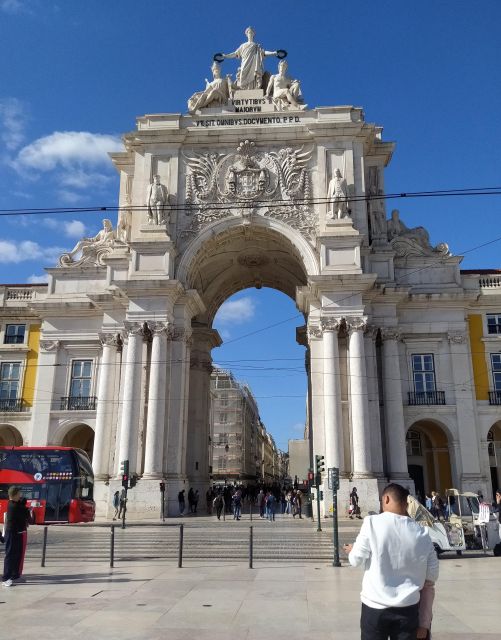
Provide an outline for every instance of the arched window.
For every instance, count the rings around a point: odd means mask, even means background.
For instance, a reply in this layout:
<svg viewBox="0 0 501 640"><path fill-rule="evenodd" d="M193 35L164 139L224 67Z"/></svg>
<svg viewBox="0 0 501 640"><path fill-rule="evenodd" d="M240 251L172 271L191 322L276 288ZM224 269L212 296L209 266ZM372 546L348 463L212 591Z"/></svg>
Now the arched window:
<svg viewBox="0 0 501 640"><path fill-rule="evenodd" d="M407 432L406 439L406 450L408 456L422 456L422 452L421 435L419 431L413 430L412 429Z"/></svg>

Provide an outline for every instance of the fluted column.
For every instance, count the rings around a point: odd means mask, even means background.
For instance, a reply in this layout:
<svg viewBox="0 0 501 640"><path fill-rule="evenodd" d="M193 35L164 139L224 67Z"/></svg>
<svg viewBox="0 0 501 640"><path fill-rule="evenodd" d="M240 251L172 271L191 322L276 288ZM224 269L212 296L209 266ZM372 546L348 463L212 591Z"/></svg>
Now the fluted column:
<svg viewBox="0 0 501 640"><path fill-rule="evenodd" d="M324 393L324 422L326 467L338 467L342 472L345 468L344 461L342 414L341 405L340 368L338 334L341 323L341 318L323 318L321 322L323 333L323 371Z"/></svg>
<svg viewBox="0 0 501 640"><path fill-rule="evenodd" d="M381 334L383 341L383 381L386 437L386 441L389 475L391 480L405 479L409 478L406 449L406 433L404 415L398 342L400 335L397 329L388 327L381 330Z"/></svg>
<svg viewBox="0 0 501 640"><path fill-rule="evenodd" d="M144 469L143 478L162 478L163 456L163 446L165 429L167 364L167 344L169 324L165 322L153 322L148 324L152 337L152 341L150 371L148 401L148 411L146 432Z"/></svg>
<svg viewBox="0 0 501 640"><path fill-rule="evenodd" d="M140 323L125 322L125 327L128 337L124 371L124 380L122 404L122 414L120 436L119 458L116 462L116 471L118 476L121 461L129 459L130 463L130 473L136 471L136 461L135 457L136 451L138 421L139 415L140 389L142 358L143 329Z"/></svg>
<svg viewBox="0 0 501 640"><path fill-rule="evenodd" d="M371 466L371 442L369 424L366 366L364 344L364 331L366 327L366 318L348 318L346 323L349 336L349 355L350 391L352 426L353 460L353 473L356 478L373 477Z"/></svg>
<svg viewBox="0 0 501 640"><path fill-rule="evenodd" d="M113 369L116 357L117 335L113 333L100 333L99 337L102 345L102 354L100 366L97 396L97 405L92 465L96 479L105 479L109 474L107 454L109 455L109 435L111 428L111 422L113 414L113 389L114 373Z"/></svg>

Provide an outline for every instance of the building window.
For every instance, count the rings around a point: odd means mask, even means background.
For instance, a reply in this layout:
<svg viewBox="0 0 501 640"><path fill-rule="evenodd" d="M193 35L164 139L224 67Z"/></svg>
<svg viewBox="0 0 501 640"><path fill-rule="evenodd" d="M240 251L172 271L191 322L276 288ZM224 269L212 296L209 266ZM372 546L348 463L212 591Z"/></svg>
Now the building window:
<svg viewBox="0 0 501 640"><path fill-rule="evenodd" d="M436 390L435 379L434 359L433 354L413 354L412 358L413 380L415 393L419 393Z"/></svg>
<svg viewBox="0 0 501 640"><path fill-rule="evenodd" d="M406 450L408 456L422 456L421 434L417 431L413 430L408 430L406 437Z"/></svg>
<svg viewBox="0 0 501 640"><path fill-rule="evenodd" d="M219 422L222 424L226 424L228 416L226 412L221 412L219 415Z"/></svg>
<svg viewBox="0 0 501 640"><path fill-rule="evenodd" d="M220 399L220 405L221 407L225 407L228 406L228 394L224 393L225 394L221 394Z"/></svg>
<svg viewBox="0 0 501 640"><path fill-rule="evenodd" d="M494 389L497 392L501 392L501 353L496 354L491 354L492 372L493 377Z"/></svg>
<svg viewBox="0 0 501 640"><path fill-rule="evenodd" d="M487 324L488 334L501 334L501 314L487 314Z"/></svg>
<svg viewBox="0 0 501 640"><path fill-rule="evenodd" d="M4 344L23 344L25 335L25 324L7 324L6 327L4 337Z"/></svg>
<svg viewBox="0 0 501 640"><path fill-rule="evenodd" d="M88 398L91 394L91 385L92 379L91 375L92 371L92 360L74 360L72 363L71 375L70 392L69 394L71 398Z"/></svg>
<svg viewBox="0 0 501 640"><path fill-rule="evenodd" d="M226 458L222 457L219 457L218 460L218 470L225 470L227 465L227 463Z"/></svg>
<svg viewBox="0 0 501 640"><path fill-rule="evenodd" d="M3 362L0 367L0 399L4 400L15 399L18 397L21 363L19 362Z"/></svg>

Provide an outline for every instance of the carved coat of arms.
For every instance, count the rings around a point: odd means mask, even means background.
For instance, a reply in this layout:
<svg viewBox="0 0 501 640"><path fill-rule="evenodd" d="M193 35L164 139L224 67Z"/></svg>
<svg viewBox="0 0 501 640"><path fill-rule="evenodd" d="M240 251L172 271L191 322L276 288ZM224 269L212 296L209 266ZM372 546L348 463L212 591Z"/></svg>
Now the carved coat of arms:
<svg viewBox="0 0 501 640"><path fill-rule="evenodd" d="M279 219L297 229L312 241L315 234L315 222L310 201L311 195L310 175L307 166L312 154L312 150L286 148L275 151L264 151L256 147L254 142L246 140L239 144L235 153L225 154L209 153L186 157L187 166L186 185L186 202L192 206L193 218L190 227L184 231L185 235L197 233L202 226L219 219L234 215L245 217L256 214Z"/></svg>

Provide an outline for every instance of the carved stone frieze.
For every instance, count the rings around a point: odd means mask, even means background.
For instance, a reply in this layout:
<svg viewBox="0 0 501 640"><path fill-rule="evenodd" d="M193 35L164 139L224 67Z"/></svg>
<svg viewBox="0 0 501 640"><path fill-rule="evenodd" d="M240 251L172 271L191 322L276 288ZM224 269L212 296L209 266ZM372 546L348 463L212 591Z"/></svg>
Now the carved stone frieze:
<svg viewBox="0 0 501 640"><path fill-rule="evenodd" d="M263 253L258 253L254 252L252 253L248 253L240 254L237 258L237 262L242 266L250 268L261 267L267 265L269 262L269 258Z"/></svg>
<svg viewBox="0 0 501 640"><path fill-rule="evenodd" d="M41 339L39 345L41 351L47 352L51 352L55 351L59 348L60 344L60 341L56 340Z"/></svg>
<svg viewBox="0 0 501 640"><path fill-rule="evenodd" d="M219 219L231 216L239 216L244 219L256 215L278 219L298 230L310 240L314 238L316 225L313 210L309 202L311 195L311 178L307 166L313 150L286 148L275 151L265 151L257 148L254 142L246 140L239 143L235 152L227 154L210 153L185 156L187 166L186 189L186 202L190 206L192 218L190 226L180 235L194 235L204 226Z"/></svg>
<svg viewBox="0 0 501 640"><path fill-rule="evenodd" d="M307 332L308 336L308 340L317 339L321 339L323 334L321 326L314 324L308 323Z"/></svg>
<svg viewBox="0 0 501 640"><path fill-rule="evenodd" d="M143 323L137 322L133 322L125 321L124 326L126 333L128 336L133 335L143 335L144 331L144 328Z"/></svg>

